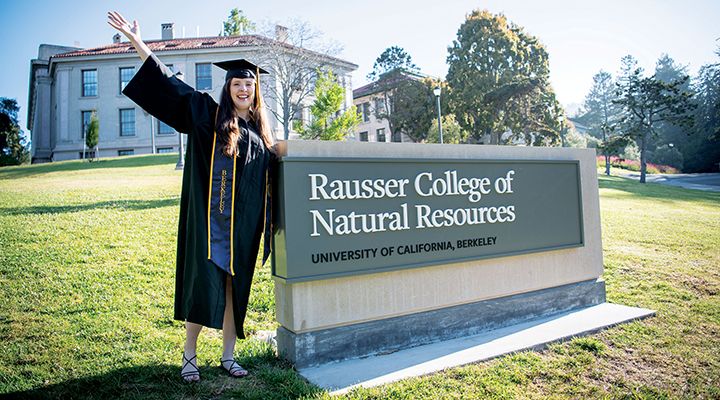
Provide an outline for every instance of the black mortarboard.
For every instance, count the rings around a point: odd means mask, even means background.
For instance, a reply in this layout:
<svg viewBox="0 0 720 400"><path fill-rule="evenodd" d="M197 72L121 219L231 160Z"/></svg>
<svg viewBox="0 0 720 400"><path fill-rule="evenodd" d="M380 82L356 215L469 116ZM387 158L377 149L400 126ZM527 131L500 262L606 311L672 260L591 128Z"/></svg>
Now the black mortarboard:
<svg viewBox="0 0 720 400"><path fill-rule="evenodd" d="M268 74L268 72L254 64L244 59L239 59L235 60L231 60L214 63L218 67L227 71L225 79L226 81L232 78L257 78L256 74Z"/></svg>

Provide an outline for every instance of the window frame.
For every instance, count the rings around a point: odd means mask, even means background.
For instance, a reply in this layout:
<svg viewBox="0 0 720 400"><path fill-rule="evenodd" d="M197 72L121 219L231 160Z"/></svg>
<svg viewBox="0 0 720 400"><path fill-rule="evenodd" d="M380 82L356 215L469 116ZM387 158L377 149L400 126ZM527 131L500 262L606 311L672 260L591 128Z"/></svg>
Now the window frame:
<svg viewBox="0 0 720 400"><path fill-rule="evenodd" d="M196 90L212 90L212 63L195 63L195 82ZM203 86L204 87L200 87L201 79L207 79L208 83L207 87ZM201 68L205 68L203 67L207 67L207 75L201 75L200 72Z"/></svg>
<svg viewBox="0 0 720 400"><path fill-rule="evenodd" d="M136 127L136 112L134 107L132 108L119 108L119 133L120 137L132 137L136 136L137 132ZM123 120L123 111L132 111L132 134L124 134L124 129L122 128L130 122Z"/></svg>
<svg viewBox="0 0 720 400"><path fill-rule="evenodd" d="M118 68L119 78L119 94L122 94L122 92L125 87L135 75L135 68L136 67L133 66L129 67L120 67ZM132 71L130 76L128 80L127 81L123 81L123 73L124 69L125 71L130 70Z"/></svg>
<svg viewBox="0 0 720 400"><path fill-rule="evenodd" d="M91 69L81 69L81 97L97 97L99 89L98 80L98 71L96 67ZM94 82L86 82L86 74L91 72L95 73L94 74ZM90 88L94 88L94 94L89 94Z"/></svg>
<svg viewBox="0 0 720 400"><path fill-rule="evenodd" d="M156 131L158 136L167 136L174 135L176 131L175 130L175 129L168 125L158 119L157 120L157 129ZM168 131L164 131L161 129L164 125L165 126L170 130Z"/></svg>
<svg viewBox="0 0 720 400"><path fill-rule="evenodd" d="M386 137L385 130L387 130L383 127L384 128L380 128L376 129L376 141L379 142L386 142ZM382 139L384 140L380 140L380 135L382 135Z"/></svg>

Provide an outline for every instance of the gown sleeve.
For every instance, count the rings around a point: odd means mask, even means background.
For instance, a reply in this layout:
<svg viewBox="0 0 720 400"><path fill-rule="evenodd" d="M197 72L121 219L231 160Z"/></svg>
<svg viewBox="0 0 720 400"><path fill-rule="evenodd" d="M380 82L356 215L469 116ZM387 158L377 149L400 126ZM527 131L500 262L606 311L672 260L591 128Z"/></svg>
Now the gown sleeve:
<svg viewBox="0 0 720 400"><path fill-rule="evenodd" d="M144 62L141 67L122 92L147 112L176 130L176 131L189 134L203 126L212 131L214 123L214 113L218 105L209 94L196 90L179 79L152 53Z"/></svg>

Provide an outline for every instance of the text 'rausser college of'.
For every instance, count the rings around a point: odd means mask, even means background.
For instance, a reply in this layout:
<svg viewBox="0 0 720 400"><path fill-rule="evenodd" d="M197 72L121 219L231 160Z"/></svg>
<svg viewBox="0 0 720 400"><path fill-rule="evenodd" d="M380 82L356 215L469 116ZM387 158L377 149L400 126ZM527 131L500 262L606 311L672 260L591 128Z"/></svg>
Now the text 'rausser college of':
<svg viewBox="0 0 720 400"><path fill-rule="evenodd" d="M398 231L411 229L409 215L410 208L406 202L396 210L373 213L361 213L353 211L348 213L339 213L333 208L322 210L310 210L313 220L313 229L309 236L316 237L325 234L332 236L389 231ZM467 196L469 203L477 203L486 195L494 192L500 195L513 194L512 185L515 170L510 170L504 175L492 180L488 177L459 177L456 170L448 170L436 178L430 171L417 174L413 180L412 188L419 197ZM410 178L399 179L329 180L325 174L309 174L311 191L309 200L345 200L399 198L407 197ZM514 205L482 207L444 208L435 209L425 204L414 204L416 229L434 228L480 224L511 223L516 218Z"/></svg>

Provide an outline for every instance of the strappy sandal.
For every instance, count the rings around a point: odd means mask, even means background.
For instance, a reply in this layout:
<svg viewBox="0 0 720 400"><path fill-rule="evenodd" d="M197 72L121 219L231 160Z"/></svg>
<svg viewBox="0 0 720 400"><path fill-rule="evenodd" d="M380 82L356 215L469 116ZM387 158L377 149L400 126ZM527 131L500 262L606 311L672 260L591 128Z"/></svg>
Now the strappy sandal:
<svg viewBox="0 0 720 400"><path fill-rule="evenodd" d="M191 362L196 359L198 355L196 355L189 359L188 359L183 352L183 363L181 369L181 376L185 382L198 382L200 377L199 370L196 365ZM183 373L183 371L188 364L195 370L190 369L189 371ZM195 376L198 379L194 379Z"/></svg>
<svg viewBox="0 0 720 400"><path fill-rule="evenodd" d="M225 360L221 360L221 364L220 367L226 371L231 377L238 378L248 375L248 371L243 368L233 359L227 359ZM225 367L225 362L231 362L231 363L229 368Z"/></svg>

